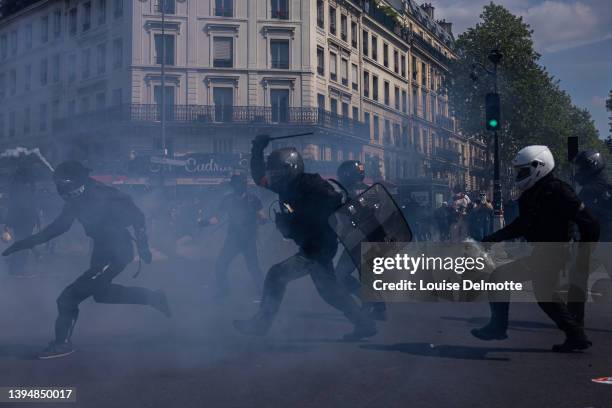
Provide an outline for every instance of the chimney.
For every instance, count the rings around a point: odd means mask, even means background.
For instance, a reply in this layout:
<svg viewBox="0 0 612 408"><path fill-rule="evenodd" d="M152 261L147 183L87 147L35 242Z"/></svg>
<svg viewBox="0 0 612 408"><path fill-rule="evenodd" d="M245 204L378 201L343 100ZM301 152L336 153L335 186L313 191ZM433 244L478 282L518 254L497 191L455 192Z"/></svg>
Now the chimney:
<svg viewBox="0 0 612 408"><path fill-rule="evenodd" d="M425 3L421 5L421 7L431 19L434 19L434 13L435 7L430 3Z"/></svg>
<svg viewBox="0 0 612 408"><path fill-rule="evenodd" d="M445 31L450 35L452 36L452 22L447 22L447 21L443 19L444 20L439 20L438 23L444 31Z"/></svg>

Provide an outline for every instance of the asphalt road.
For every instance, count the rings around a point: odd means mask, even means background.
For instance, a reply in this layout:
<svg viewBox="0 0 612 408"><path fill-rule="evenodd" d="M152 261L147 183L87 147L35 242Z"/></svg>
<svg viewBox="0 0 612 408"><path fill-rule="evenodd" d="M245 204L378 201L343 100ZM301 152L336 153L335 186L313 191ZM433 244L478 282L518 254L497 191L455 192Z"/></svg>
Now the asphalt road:
<svg viewBox="0 0 612 408"><path fill-rule="evenodd" d="M160 261L145 269L138 279L132 279L134 264L118 279L120 283L166 289L175 313L171 320L146 307L94 304L90 299L82 305L80 318L73 340L78 351L69 357L44 361L33 360L33 355L51 339L55 310L55 300L61 289L85 269L86 258L43 258L39 275L28 279L11 278L0 269L0 386L72 386L77 388L77 403L50 406L122 408L153 407L157 408L276 407L565 407L569 408L612 407L612 386L592 383L592 378L612 375L612 305L588 307L588 333L595 345L589 352L560 356L549 351L551 345L563 339L535 304L512 305L510 339L500 342L482 342L472 338L468 331L484 322L489 312L486 304L391 304L388 322L380 325L380 334L366 342L346 343L337 340L352 328L343 317L319 299L308 277L290 285L279 318L268 338L248 338L233 332L231 320L250 316L256 309L251 282L240 260L233 265L233 296L221 302L212 301L211 262L176 262ZM263 263L267 266L284 252L276 249ZM0 406L41 406L19 403Z"/></svg>

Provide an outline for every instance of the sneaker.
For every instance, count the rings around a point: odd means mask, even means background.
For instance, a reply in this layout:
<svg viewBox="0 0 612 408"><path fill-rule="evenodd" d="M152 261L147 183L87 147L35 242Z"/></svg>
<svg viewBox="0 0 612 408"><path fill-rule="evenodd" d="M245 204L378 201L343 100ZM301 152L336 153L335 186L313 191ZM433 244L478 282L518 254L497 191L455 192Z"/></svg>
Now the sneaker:
<svg viewBox="0 0 612 408"><path fill-rule="evenodd" d="M62 357L67 356L75 352L71 342L63 342L61 343L51 342L43 351L38 354L38 359L49 359Z"/></svg>
<svg viewBox="0 0 612 408"><path fill-rule="evenodd" d="M586 350L592 346L592 342L588 340L588 339L584 333L580 333L575 335L568 335L565 340L564 343L560 344L553 345L552 350L553 352L562 353L570 353L576 351Z"/></svg>
<svg viewBox="0 0 612 408"><path fill-rule="evenodd" d="M343 336L343 341L357 341L362 340L366 338L372 337L377 334L377 330L374 324L360 325L355 326L353 331Z"/></svg>
<svg viewBox="0 0 612 408"><path fill-rule="evenodd" d="M475 337L481 340L487 341L496 340L503 340L507 338L507 334L505 329L498 328L490 323L481 328L471 330L471 334Z"/></svg>
<svg viewBox="0 0 612 408"><path fill-rule="evenodd" d="M162 290L156 290L155 293L154 299L151 306L163 314L167 317L170 318L172 315L167 298L165 294Z"/></svg>
<svg viewBox="0 0 612 408"><path fill-rule="evenodd" d="M269 325L259 319L250 319L246 320L234 320L233 323L234 328L239 332L245 335L256 336L262 336L266 335L269 329Z"/></svg>

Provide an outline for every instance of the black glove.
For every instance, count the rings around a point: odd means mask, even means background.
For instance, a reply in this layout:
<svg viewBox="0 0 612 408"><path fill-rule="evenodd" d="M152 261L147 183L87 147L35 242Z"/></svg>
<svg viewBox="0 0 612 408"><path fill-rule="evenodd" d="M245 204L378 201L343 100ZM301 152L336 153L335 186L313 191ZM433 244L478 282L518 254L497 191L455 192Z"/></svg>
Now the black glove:
<svg viewBox="0 0 612 408"><path fill-rule="evenodd" d="M261 135L258 135L253 139L252 144L253 149L260 150L264 151L263 150L268 146L271 139L269 135L263 134L259 134Z"/></svg>
<svg viewBox="0 0 612 408"><path fill-rule="evenodd" d="M2 256L7 256L13 253L32 248L32 247L26 240L22 240L14 243L5 250L2 252Z"/></svg>
<svg viewBox="0 0 612 408"><path fill-rule="evenodd" d="M146 263L146 264L150 264L152 260L152 254L149 248L148 241L145 230L141 229L136 232L136 240L137 248L140 259Z"/></svg>

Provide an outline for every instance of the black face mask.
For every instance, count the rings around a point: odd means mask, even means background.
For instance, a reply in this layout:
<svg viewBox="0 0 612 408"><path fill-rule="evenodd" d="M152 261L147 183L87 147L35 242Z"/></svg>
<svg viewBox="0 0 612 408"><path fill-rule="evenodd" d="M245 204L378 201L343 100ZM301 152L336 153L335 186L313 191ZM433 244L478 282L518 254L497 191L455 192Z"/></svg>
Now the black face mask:
<svg viewBox="0 0 612 408"><path fill-rule="evenodd" d="M85 190L85 180L72 179L64 178L59 179L55 179L56 188L59 195L65 200L72 200L82 196Z"/></svg>

